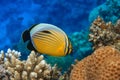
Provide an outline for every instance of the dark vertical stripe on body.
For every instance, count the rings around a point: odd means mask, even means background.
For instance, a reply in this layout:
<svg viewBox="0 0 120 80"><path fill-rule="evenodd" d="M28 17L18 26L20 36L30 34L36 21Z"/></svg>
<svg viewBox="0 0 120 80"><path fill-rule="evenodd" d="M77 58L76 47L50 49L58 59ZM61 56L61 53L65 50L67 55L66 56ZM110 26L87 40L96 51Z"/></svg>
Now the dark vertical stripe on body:
<svg viewBox="0 0 120 80"><path fill-rule="evenodd" d="M70 43L69 38L68 40L68 48L67 46L68 49L66 55L70 54L69 53L70 47L69 49Z"/></svg>
<svg viewBox="0 0 120 80"><path fill-rule="evenodd" d="M67 41L65 37L65 52L64 50L65 55L67 55L69 50L68 51ZM67 50L67 51L66 52L66 50Z"/></svg>

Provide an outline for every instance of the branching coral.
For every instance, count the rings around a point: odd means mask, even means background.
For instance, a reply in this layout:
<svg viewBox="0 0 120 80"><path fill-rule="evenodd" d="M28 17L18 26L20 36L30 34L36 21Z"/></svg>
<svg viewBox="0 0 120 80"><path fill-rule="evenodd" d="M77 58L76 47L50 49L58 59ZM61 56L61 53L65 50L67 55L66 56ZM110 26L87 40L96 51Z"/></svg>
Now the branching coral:
<svg viewBox="0 0 120 80"><path fill-rule="evenodd" d="M75 65L74 66L71 73L70 78L70 80L120 80L120 52L114 48L113 48L109 46L104 46L106 47L102 47L98 49L91 55L85 58L81 61L79 62Z"/></svg>
<svg viewBox="0 0 120 80"><path fill-rule="evenodd" d="M89 37L90 37L89 42L90 40L93 44L93 48L96 49L102 46L113 46L118 49L120 50L120 20L118 20L118 21L114 26L111 22L105 23L103 19L98 16L98 17L99 18L95 19L90 28L90 32Z"/></svg>
<svg viewBox="0 0 120 80"><path fill-rule="evenodd" d="M5 69L3 65L0 65L0 80L10 80L10 73Z"/></svg>
<svg viewBox="0 0 120 80"><path fill-rule="evenodd" d="M0 53L1 53L0 56L0 80L10 80L10 73L5 69L4 64L4 54L2 50Z"/></svg>
<svg viewBox="0 0 120 80"><path fill-rule="evenodd" d="M61 74L62 73L58 70L57 69L56 65L55 64L52 68L49 63L48 65L44 59L42 58L45 58L41 55L39 56L33 51L31 51L30 55L29 55L27 60L26 61L22 61L19 59L20 55L20 52L18 52L14 50L12 51L9 49L6 54L4 58L4 62L3 64L5 68L10 74L10 80L57 80ZM4 54L3 50L2 53L3 54Z"/></svg>

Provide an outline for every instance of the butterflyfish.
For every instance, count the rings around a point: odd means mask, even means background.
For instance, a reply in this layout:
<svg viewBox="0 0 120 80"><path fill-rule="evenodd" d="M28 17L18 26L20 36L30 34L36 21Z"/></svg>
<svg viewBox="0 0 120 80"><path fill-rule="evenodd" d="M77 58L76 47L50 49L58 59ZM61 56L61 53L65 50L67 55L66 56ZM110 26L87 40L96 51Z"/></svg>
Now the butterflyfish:
<svg viewBox="0 0 120 80"><path fill-rule="evenodd" d="M34 50L40 53L49 55L54 56L64 56L71 53L72 51L72 46L70 41L68 37L64 31L58 27L54 25L45 23L42 23L34 25L32 27L24 32L22 36L24 42L27 42L28 40L27 48L30 50Z"/></svg>

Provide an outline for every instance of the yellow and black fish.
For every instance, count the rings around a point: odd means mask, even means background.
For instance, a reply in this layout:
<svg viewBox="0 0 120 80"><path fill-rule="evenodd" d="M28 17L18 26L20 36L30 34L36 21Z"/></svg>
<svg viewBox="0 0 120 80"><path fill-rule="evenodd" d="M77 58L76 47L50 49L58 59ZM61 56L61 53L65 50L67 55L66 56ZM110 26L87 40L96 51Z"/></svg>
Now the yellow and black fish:
<svg viewBox="0 0 120 80"><path fill-rule="evenodd" d="M30 28L30 29L25 31L22 36L24 42L28 41L29 39L29 42L27 46L29 50L35 50L41 53L46 54L53 56L64 56L71 53L72 49L72 46L70 41L64 31L63 31L59 28L53 25L44 23L40 23L40 24L35 25Z"/></svg>

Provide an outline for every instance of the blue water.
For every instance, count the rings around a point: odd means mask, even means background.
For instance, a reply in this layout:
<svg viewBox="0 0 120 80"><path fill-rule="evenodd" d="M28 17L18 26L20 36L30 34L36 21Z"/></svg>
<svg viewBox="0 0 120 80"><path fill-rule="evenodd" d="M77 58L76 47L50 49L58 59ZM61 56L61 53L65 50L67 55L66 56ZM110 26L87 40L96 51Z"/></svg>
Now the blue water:
<svg viewBox="0 0 120 80"><path fill-rule="evenodd" d="M73 48L73 53L70 54L72 55L69 55L62 57L45 56L45 60L52 65L57 64L60 69L61 67L63 72L64 71L68 70L68 69L74 61L76 59L80 60L89 55L92 53L92 45L88 40L89 28L91 23L95 18L96 11L92 10L95 8L101 5L107 1L105 0L1 0L0 3L0 50L4 50L5 51L9 48L14 49L21 52L21 56L22 55L20 59L26 59L30 52L26 47L27 44L24 44L21 38L22 33L27 29L31 27L32 25L42 23L47 23L55 25L61 28L68 36L72 44ZM95 11L94 12L90 15L91 11ZM67 63L67 67L66 65Z"/></svg>
<svg viewBox="0 0 120 80"><path fill-rule="evenodd" d="M76 31L80 31L82 29L89 28L90 22L89 24L88 18L89 14L91 11L92 10L99 5L105 2L105 0L1 0L0 3L0 50L7 50L8 48L12 48L14 44L18 43L21 37L22 32L26 29L33 25L34 24L41 23L43 22L53 24L61 28L69 35L74 32Z"/></svg>

